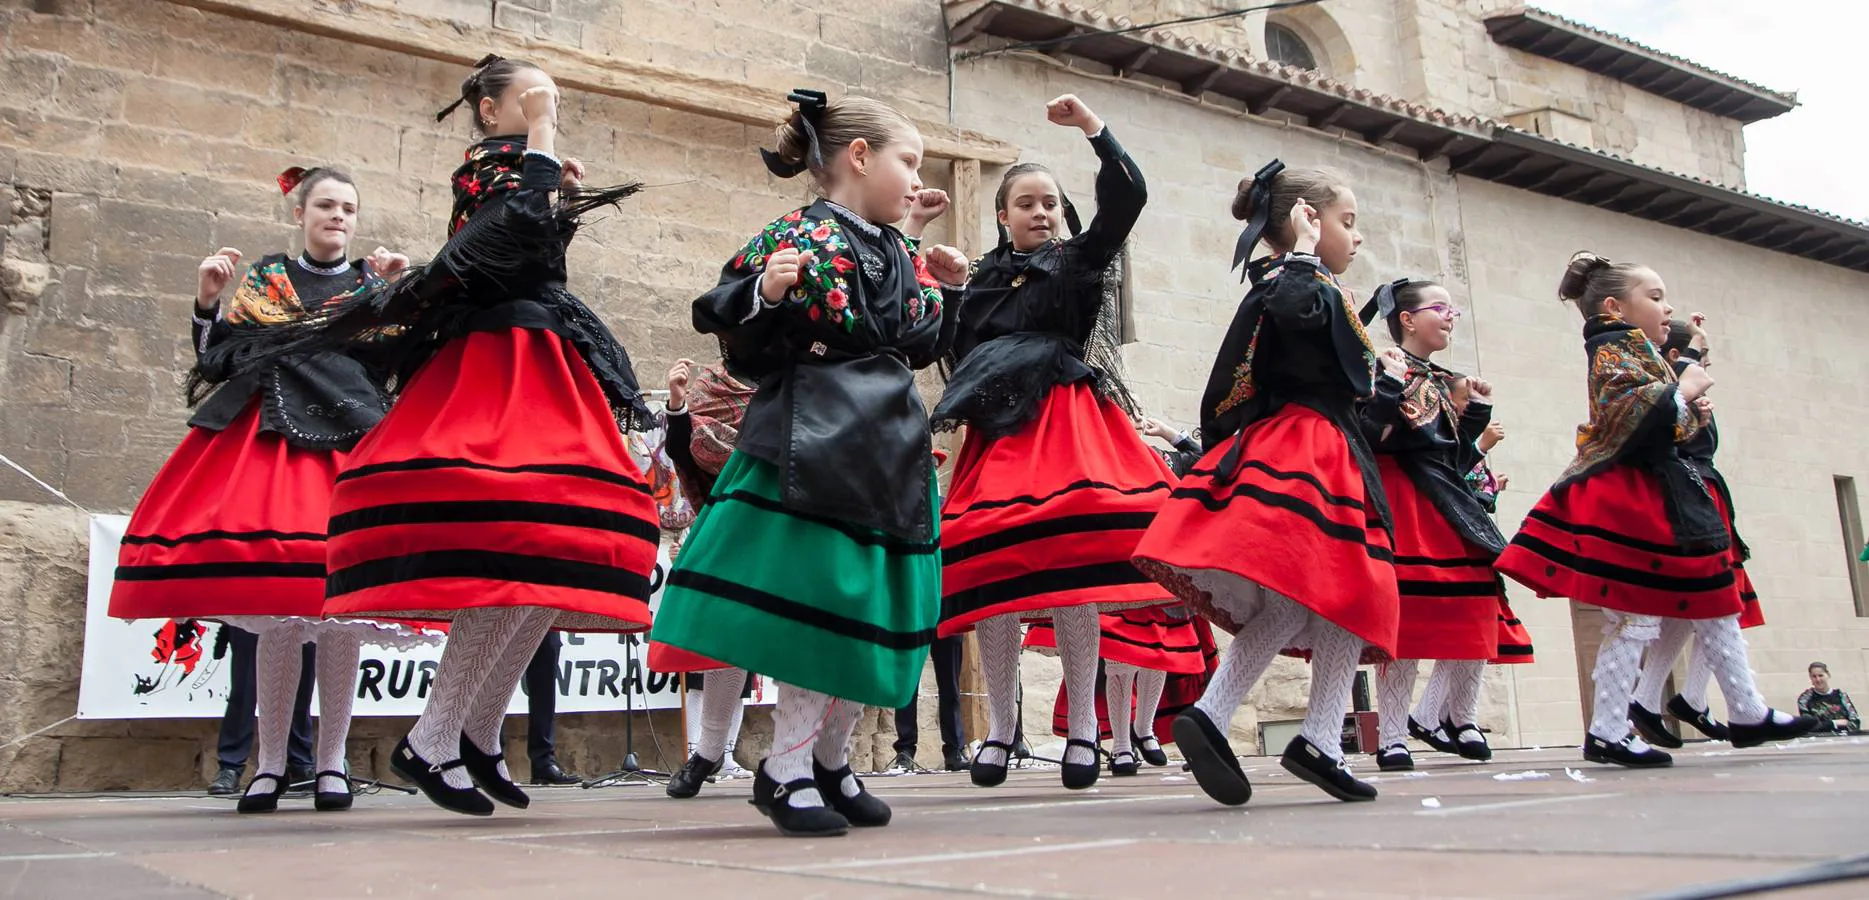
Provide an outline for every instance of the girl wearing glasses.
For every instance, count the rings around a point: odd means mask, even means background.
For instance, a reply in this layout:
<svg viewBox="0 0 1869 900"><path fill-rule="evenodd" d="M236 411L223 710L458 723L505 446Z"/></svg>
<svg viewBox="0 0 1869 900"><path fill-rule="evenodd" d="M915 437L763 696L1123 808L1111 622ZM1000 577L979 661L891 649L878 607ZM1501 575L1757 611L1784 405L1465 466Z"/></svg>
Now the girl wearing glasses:
<svg viewBox="0 0 1869 900"><path fill-rule="evenodd" d="M1491 566L1506 544L1483 503L1463 477L1481 461L1477 443L1491 419L1491 389L1483 380L1451 371L1431 361L1433 355L1448 348L1461 313L1444 287L1429 281L1403 279L1381 286L1361 314L1366 324L1380 316L1398 346L1383 352L1395 365L1384 366L1372 396L1361 406L1360 421L1374 451L1393 520L1395 560L1402 611L1395 660L1380 667L1378 687L1380 722L1379 767L1386 771L1413 769L1406 739L1410 733L1437 749L1479 760L1490 759L1490 750L1475 723L1444 721L1440 711L1452 708L1445 697L1424 696L1422 709L1435 711L1425 723L1408 714L1420 659L1437 659L1435 685L1467 684L1498 650L1499 582Z"/></svg>

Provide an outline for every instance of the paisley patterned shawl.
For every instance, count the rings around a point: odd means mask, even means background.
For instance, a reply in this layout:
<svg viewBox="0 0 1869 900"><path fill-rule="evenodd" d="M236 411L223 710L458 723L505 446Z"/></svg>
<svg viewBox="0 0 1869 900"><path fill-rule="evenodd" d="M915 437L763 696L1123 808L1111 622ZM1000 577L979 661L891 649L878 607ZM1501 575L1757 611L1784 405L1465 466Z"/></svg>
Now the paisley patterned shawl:
<svg viewBox="0 0 1869 900"><path fill-rule="evenodd" d="M728 373L723 364L716 363L701 370L691 386L687 402L693 430L690 448L697 467L711 475L718 475L738 443L738 431L746 409L758 388L741 382Z"/></svg>
<svg viewBox="0 0 1869 900"><path fill-rule="evenodd" d="M1559 479L1564 482L1613 463L1627 451L1646 425L1652 427L1658 415L1672 422L1670 436L1674 444L1688 439L1702 427L1691 415L1683 425L1672 408L1676 376L1670 366L1641 330L1613 316L1598 315L1585 325L1586 347L1591 354L1588 381L1591 405L1589 421L1577 428L1577 455Z"/></svg>
<svg viewBox="0 0 1869 900"><path fill-rule="evenodd" d="M1412 355L1407 355L1407 369L1401 394L1400 413L1410 427L1419 430L1430 426L1439 418L1444 417L1450 426L1450 434L1457 436L1460 418L1452 399L1453 385L1465 376Z"/></svg>

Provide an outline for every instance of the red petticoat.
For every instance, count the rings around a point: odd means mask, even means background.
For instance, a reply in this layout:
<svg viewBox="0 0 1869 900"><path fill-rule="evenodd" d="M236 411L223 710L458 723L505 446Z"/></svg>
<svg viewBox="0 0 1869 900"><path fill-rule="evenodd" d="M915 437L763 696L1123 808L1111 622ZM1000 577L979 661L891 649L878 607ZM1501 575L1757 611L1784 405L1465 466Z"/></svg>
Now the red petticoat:
<svg viewBox="0 0 1869 900"><path fill-rule="evenodd" d="M560 610L555 627L583 631L637 631L649 627L647 599L657 552L659 521L647 484L627 450L602 389L570 343L548 331L513 328L468 334L449 343L415 375L385 419L354 450L333 494L329 541L330 573L326 614L447 620L462 609L536 605Z"/></svg>
<svg viewBox="0 0 1869 900"><path fill-rule="evenodd" d="M1172 608L1151 607L1106 613L1099 616L1100 636L1099 656L1102 660L1125 663L1139 668L1178 674L1198 674L1206 670L1205 656L1212 651L1213 642L1205 621ZM1026 632L1023 647L1051 654L1056 652L1055 631L1050 620L1031 624Z"/></svg>
<svg viewBox="0 0 1869 900"><path fill-rule="evenodd" d="M1530 513L1497 564L1498 571L1534 590L1541 597L1563 597L1630 614L1695 619L1738 615L1744 610L1736 547L1710 552L1688 550L1675 545L1657 476L1629 465L1618 465L1559 490L1548 491ZM1727 507L1717 491L1713 497L1725 516Z"/></svg>
<svg viewBox="0 0 1869 900"><path fill-rule="evenodd" d="M1202 458L1174 492L1137 548L1136 564L1230 634L1241 627L1234 613L1250 582L1289 598L1365 641L1364 662L1392 659L1397 640L1399 599L1390 538L1368 501L1363 480L1343 434L1319 413L1292 403L1216 447ZM1216 481L1216 466L1235 441L1247 441L1238 476L1227 484Z"/></svg>
<svg viewBox="0 0 1869 900"><path fill-rule="evenodd" d="M1154 721L1153 733L1163 745L1173 744L1172 725L1174 718L1198 701L1217 667L1218 656L1211 629L1205 620L1195 619L1198 636L1202 644L1202 669L1195 673L1169 673L1166 678ZM1100 672L1095 701L1100 740L1112 739L1105 686L1102 680L1106 676ZM1068 697L1062 683L1054 701L1053 734L1062 737L1069 737ZM1136 707L1132 695L1132 710Z"/></svg>
<svg viewBox="0 0 1869 900"><path fill-rule="evenodd" d="M1013 435L991 441L969 431L960 453L942 514L943 590L941 637L969 631L980 620L1004 613L1041 613L1052 608L1095 603L1109 609L1166 604L1173 598L1129 563L1137 542L1167 496L1174 478L1160 457L1145 446L1122 410L1081 382L1052 388L1035 420Z"/></svg>
<svg viewBox="0 0 1869 900"><path fill-rule="evenodd" d="M344 454L294 447L277 434L260 431L259 403L253 402L222 432L193 427L155 477L132 515L122 543L109 606L110 615L120 618L218 618L224 616L321 616L325 593L326 527L334 485Z"/></svg>
<svg viewBox="0 0 1869 900"><path fill-rule="evenodd" d="M1497 654L1500 593L1498 577L1492 567L1493 557L1461 536L1391 455L1379 454L1378 464L1392 516L1395 536L1395 571L1400 599L1400 619L1396 655L1403 659L1487 659Z"/></svg>

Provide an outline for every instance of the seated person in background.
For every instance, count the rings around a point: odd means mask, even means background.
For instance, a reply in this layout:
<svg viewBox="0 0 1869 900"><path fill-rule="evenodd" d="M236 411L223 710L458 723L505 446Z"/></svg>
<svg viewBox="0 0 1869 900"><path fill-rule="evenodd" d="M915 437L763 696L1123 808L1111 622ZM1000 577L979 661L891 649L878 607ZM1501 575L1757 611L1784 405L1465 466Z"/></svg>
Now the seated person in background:
<svg viewBox="0 0 1869 900"><path fill-rule="evenodd" d="M1830 673L1826 663L1813 661L1807 669L1812 687L1804 691L1797 699L1799 713L1817 718L1822 724L1822 728L1834 729L1837 733L1850 734L1858 732L1861 727L1860 717L1847 694L1840 689L1833 689L1829 683Z"/></svg>

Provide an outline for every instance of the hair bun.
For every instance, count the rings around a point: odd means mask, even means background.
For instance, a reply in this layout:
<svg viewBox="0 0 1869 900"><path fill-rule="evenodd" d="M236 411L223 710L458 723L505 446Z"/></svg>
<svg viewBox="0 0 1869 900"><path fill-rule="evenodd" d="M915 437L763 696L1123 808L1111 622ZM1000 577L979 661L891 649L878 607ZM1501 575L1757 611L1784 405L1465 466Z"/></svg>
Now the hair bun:
<svg viewBox="0 0 1869 900"><path fill-rule="evenodd" d="M1589 277L1597 272L1612 265L1611 260L1590 251L1577 251L1570 259L1559 286L1559 296L1561 300L1575 303L1583 298L1587 290Z"/></svg>
<svg viewBox="0 0 1869 900"><path fill-rule="evenodd" d="M1255 183L1254 176L1247 176L1240 181L1231 204L1231 214L1237 221L1248 221L1254 212L1253 205L1252 189Z"/></svg>

